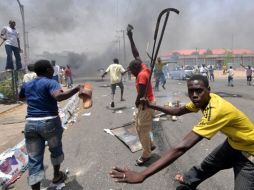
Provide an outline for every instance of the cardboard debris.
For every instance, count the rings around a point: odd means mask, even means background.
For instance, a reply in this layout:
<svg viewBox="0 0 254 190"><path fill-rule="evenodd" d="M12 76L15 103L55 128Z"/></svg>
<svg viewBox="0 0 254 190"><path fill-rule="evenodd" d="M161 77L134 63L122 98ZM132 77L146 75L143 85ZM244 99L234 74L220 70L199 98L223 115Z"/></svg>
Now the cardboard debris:
<svg viewBox="0 0 254 190"><path fill-rule="evenodd" d="M125 124L120 127L110 129L111 132L121 141L132 151L130 152L134 152L138 151L142 149L142 146L139 140L134 124L134 122L130 122Z"/></svg>

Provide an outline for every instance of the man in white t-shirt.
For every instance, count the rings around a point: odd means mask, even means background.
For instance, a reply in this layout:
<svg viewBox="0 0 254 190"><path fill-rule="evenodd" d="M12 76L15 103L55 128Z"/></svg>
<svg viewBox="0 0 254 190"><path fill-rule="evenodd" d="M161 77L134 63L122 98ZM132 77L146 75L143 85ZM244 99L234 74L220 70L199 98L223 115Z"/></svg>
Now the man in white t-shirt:
<svg viewBox="0 0 254 190"><path fill-rule="evenodd" d="M208 70L205 64L201 64L203 65L200 67L200 74L206 77L208 77Z"/></svg>
<svg viewBox="0 0 254 190"><path fill-rule="evenodd" d="M234 71L231 65L230 67L227 71L228 75L228 86L234 87L232 86L234 86L233 81Z"/></svg>
<svg viewBox="0 0 254 190"><path fill-rule="evenodd" d="M28 72L24 75L23 79L23 83L29 82L30 81L37 77L37 75L34 71L34 64L29 64L27 67Z"/></svg>
<svg viewBox="0 0 254 190"><path fill-rule="evenodd" d="M20 54L22 50L21 51L20 45L19 34L16 30L15 28L16 24L15 21L11 20L9 22L9 26L5 26L1 31L1 33L0 38L5 41L5 48L7 56L6 66L5 69L9 71L9 70L13 70L14 68L12 56L12 52L13 52L15 57L16 63L16 70L18 70L22 69L21 58Z"/></svg>
<svg viewBox="0 0 254 190"><path fill-rule="evenodd" d="M55 63L57 61L53 60L52 59L51 63L53 67L54 71L52 80L53 79L55 80L59 83L60 68L60 66Z"/></svg>
<svg viewBox="0 0 254 190"><path fill-rule="evenodd" d="M104 77L109 71L110 75L111 87L112 92L111 107L115 107L114 101L114 97L117 84L120 87L121 91L121 101L125 101L123 97L124 87L122 81L122 75L126 73L127 72L123 67L123 66L119 64L119 60L116 58L114 58L113 61L114 63L109 65L109 66L106 70L101 77L104 78Z"/></svg>

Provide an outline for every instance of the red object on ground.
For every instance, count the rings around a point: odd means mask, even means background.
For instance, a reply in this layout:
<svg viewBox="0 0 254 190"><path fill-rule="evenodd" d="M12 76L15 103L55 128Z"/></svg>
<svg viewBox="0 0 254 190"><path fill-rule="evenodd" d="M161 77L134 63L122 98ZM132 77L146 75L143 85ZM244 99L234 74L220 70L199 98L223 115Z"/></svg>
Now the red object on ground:
<svg viewBox="0 0 254 190"><path fill-rule="evenodd" d="M79 99L80 97L83 101L83 108L86 109L91 108L92 106L92 89L93 91L92 86L90 83L85 82L83 86L83 90L82 88L79 93Z"/></svg>

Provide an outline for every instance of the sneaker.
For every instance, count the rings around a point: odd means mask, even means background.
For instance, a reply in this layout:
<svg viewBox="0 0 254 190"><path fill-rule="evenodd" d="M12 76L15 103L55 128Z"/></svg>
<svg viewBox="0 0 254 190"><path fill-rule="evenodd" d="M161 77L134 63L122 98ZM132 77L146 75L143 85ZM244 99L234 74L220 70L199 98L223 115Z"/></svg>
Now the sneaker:
<svg viewBox="0 0 254 190"><path fill-rule="evenodd" d="M125 101L125 99L123 98L119 101Z"/></svg>
<svg viewBox="0 0 254 190"><path fill-rule="evenodd" d="M112 101L111 103L111 107L114 108L115 106L114 102Z"/></svg>

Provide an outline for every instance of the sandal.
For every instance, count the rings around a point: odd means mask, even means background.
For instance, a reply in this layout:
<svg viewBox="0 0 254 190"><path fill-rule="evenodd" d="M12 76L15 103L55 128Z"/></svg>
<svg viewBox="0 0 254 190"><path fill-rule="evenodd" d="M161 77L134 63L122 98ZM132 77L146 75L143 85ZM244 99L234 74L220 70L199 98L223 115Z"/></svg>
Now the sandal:
<svg viewBox="0 0 254 190"><path fill-rule="evenodd" d="M60 171L59 174L58 178L53 178L52 183L56 184L64 182L67 178L67 176L64 172Z"/></svg>
<svg viewBox="0 0 254 190"><path fill-rule="evenodd" d="M151 157L146 158L140 157L140 158L136 160L136 164L134 165L138 166L141 166L145 164L150 158Z"/></svg>
<svg viewBox="0 0 254 190"><path fill-rule="evenodd" d="M151 151L155 150L157 147L154 145L151 146Z"/></svg>
<svg viewBox="0 0 254 190"><path fill-rule="evenodd" d="M184 184L184 182L183 175L179 174L176 174L175 179L175 181L180 182L178 183Z"/></svg>

